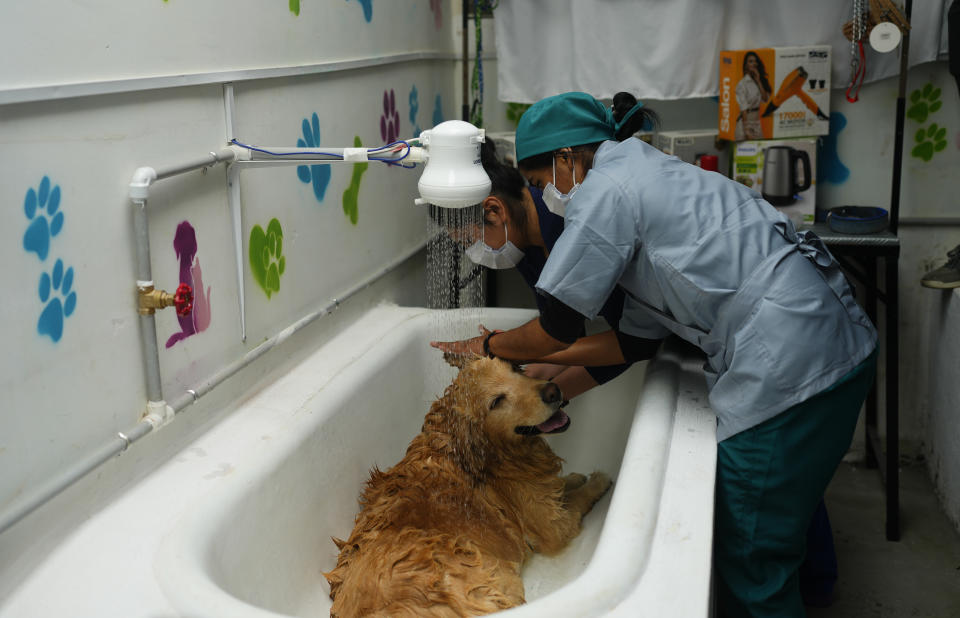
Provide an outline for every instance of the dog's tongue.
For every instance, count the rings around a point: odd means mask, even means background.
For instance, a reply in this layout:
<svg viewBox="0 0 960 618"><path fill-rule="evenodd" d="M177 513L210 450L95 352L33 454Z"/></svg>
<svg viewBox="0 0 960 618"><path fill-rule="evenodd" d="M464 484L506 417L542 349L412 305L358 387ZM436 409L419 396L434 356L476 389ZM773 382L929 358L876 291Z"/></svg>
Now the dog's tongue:
<svg viewBox="0 0 960 618"><path fill-rule="evenodd" d="M550 433L566 425L569 421L569 417L562 409L558 409L557 412L546 421L536 426L542 433Z"/></svg>

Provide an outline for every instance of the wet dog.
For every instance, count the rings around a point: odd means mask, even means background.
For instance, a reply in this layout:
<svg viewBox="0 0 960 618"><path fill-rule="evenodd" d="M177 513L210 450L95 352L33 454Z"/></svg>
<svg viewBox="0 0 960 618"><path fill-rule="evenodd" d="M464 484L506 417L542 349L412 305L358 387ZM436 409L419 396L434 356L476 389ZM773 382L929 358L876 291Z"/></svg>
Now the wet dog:
<svg viewBox="0 0 960 618"><path fill-rule="evenodd" d="M414 438L401 461L385 472L373 469L360 498L361 509L347 541L333 539L340 551L335 569L324 574L329 583L333 617L378 616L465 616L491 613L524 603L524 589L519 570L532 551L550 555L561 551L580 531L582 518L612 485L605 473L560 475L562 460L554 454L540 434L564 431L571 421L561 407L563 396L556 384L524 376L517 367L498 359L479 358L460 362L460 373L427 413L421 433Z"/></svg>

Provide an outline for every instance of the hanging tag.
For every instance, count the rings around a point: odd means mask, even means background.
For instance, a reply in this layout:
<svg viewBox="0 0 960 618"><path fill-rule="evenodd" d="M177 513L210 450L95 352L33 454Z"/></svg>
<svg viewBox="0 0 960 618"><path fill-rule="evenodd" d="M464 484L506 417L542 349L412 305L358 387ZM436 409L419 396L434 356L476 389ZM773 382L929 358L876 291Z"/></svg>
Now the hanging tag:
<svg viewBox="0 0 960 618"><path fill-rule="evenodd" d="M900 28L890 22L881 22L874 27L869 36L869 43L872 49L880 53L887 53L894 50L899 46L902 36Z"/></svg>

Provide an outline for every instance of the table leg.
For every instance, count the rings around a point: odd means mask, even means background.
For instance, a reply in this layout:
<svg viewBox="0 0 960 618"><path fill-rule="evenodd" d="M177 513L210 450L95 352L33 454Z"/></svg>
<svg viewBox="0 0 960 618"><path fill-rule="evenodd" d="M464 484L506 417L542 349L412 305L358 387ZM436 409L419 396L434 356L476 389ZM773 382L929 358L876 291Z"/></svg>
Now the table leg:
<svg viewBox="0 0 960 618"><path fill-rule="evenodd" d="M865 463L868 468L877 468L879 453L875 452L874 446L870 433L876 434L879 385L878 380L875 379L865 402ZM876 287L878 280L877 257L864 259L864 264L866 272L865 301L867 315L879 332L877 296Z"/></svg>
<svg viewBox="0 0 960 618"><path fill-rule="evenodd" d="M898 287L898 257L886 257L885 261L886 279L886 375L885 379L886 393L886 502L886 534L888 541L900 541L899 494L899 379L898 370L899 352L898 329L899 318Z"/></svg>

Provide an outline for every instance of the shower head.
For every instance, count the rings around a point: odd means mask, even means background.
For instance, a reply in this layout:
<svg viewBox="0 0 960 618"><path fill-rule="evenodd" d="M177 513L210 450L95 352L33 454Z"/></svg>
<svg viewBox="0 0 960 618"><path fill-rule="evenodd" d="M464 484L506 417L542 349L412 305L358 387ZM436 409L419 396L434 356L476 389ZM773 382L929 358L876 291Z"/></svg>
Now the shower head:
<svg viewBox="0 0 960 618"><path fill-rule="evenodd" d="M491 182L481 165L480 144L485 141L485 131L464 121L450 120L422 132L419 139L425 150L426 165L417 186L421 197L415 200L415 204L431 204L444 208L465 208L479 203L490 194Z"/></svg>

